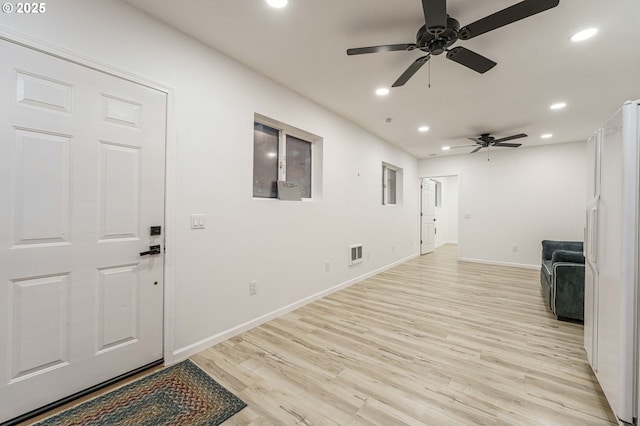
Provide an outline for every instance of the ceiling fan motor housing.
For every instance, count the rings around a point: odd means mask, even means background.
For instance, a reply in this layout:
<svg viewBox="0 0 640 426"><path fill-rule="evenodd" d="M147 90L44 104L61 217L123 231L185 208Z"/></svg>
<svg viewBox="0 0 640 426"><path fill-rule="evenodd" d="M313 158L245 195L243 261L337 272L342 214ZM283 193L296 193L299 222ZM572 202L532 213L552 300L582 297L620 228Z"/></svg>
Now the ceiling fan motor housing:
<svg viewBox="0 0 640 426"><path fill-rule="evenodd" d="M495 141L495 138L488 133L483 133L485 134L481 134L480 139L485 143L491 143Z"/></svg>
<svg viewBox="0 0 640 426"><path fill-rule="evenodd" d="M433 35L428 28L424 25L419 29L416 38L417 39L416 43L418 48L433 55L439 55L445 52L448 47L455 43L458 39L458 32L460 28L459 22L455 19L447 15L447 28L436 35Z"/></svg>

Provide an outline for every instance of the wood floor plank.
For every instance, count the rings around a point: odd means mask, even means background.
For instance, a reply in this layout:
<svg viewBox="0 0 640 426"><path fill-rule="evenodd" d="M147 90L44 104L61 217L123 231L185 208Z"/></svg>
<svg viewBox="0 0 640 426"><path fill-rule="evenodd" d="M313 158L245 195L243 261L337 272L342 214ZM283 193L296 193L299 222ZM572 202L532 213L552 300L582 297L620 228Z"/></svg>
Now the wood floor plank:
<svg viewBox="0 0 640 426"><path fill-rule="evenodd" d="M225 423L231 425L548 425L617 425L616 421L588 364L582 345L582 325L556 321L545 307L540 288L538 271L457 261L456 246L446 245L431 254L416 258L206 350L191 358L224 386L244 400L249 406Z"/></svg>

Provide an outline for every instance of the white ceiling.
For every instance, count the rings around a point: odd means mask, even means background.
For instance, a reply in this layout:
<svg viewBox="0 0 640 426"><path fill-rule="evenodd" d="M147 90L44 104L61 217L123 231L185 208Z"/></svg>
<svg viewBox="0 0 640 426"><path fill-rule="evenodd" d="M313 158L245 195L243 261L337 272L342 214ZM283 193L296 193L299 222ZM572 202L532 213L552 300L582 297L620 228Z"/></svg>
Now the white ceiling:
<svg viewBox="0 0 640 426"><path fill-rule="evenodd" d="M498 138L524 132L530 137L517 140L527 146L585 140L626 101L640 98L640 0L561 0L557 7L467 41L458 41L454 46L464 46L499 63L493 69L481 75L440 55L431 58L431 88L428 87L429 69L428 63L403 87L393 88L388 96L381 98L373 94L376 88L390 86L410 64L425 53L403 51L347 56L346 48L415 42L415 34L424 21L421 0L291 0L285 9L271 9L263 0L123 0L130 4L356 123L371 132L420 158L447 154L440 149L443 145L458 146L471 144L466 138L490 131ZM518 0L448 0L447 12L463 26L514 4ZM581 43L573 43L568 39L574 32L591 27L600 28L596 37ZM549 105L562 100L569 105L561 111L550 111ZM470 152L472 148L448 151L454 155ZM430 132L418 133L419 125L429 125ZM553 138L544 141L539 137L544 133L553 133Z"/></svg>

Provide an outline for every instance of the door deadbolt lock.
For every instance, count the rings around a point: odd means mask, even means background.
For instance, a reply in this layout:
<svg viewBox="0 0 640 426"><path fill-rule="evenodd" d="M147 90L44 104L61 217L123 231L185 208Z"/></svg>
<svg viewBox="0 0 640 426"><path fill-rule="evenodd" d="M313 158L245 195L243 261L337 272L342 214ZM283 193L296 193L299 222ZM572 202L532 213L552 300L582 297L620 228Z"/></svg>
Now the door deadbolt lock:
<svg viewBox="0 0 640 426"><path fill-rule="evenodd" d="M148 251L142 252L141 251L140 256L153 255L160 254L161 252L161 246L159 245L152 245L154 246L150 246Z"/></svg>

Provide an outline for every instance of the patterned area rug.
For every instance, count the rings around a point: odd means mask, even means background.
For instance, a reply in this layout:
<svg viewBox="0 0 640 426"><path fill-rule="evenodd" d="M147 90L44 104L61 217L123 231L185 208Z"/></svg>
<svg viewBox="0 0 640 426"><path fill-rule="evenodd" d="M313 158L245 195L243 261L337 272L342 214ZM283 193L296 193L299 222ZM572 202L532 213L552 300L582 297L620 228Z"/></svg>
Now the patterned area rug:
<svg viewBox="0 0 640 426"><path fill-rule="evenodd" d="M123 425L130 426L172 425L207 426L218 425L245 407L246 404L215 381L193 363L188 360L162 370L54 416L35 424L39 426L69 426L73 425L92 426L107 426Z"/></svg>

